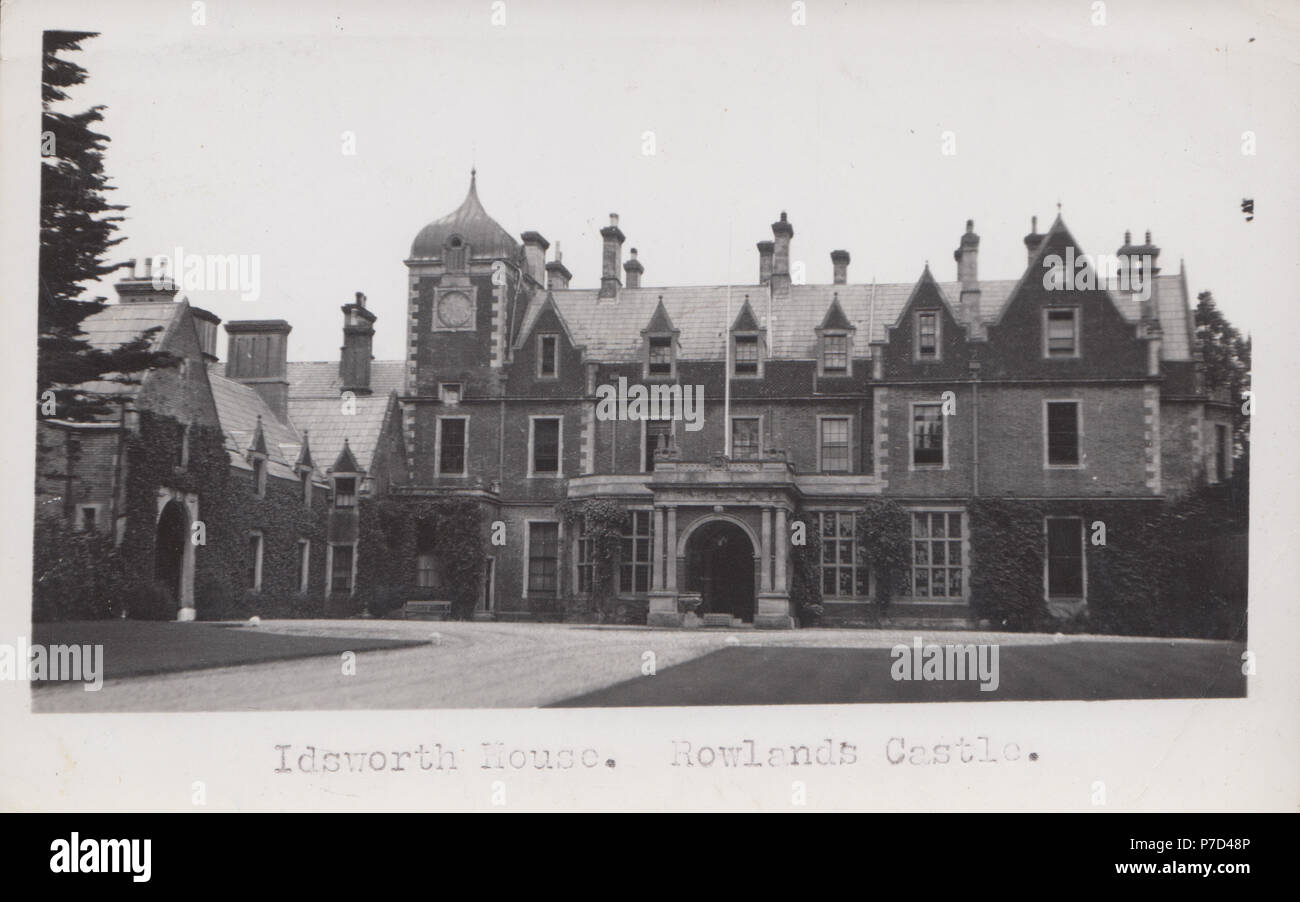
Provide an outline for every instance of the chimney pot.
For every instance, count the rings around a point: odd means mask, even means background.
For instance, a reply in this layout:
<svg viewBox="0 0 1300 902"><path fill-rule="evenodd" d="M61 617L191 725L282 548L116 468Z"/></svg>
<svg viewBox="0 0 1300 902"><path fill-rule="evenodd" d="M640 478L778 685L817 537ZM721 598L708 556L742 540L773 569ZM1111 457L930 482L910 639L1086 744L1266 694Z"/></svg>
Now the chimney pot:
<svg viewBox="0 0 1300 902"><path fill-rule="evenodd" d="M626 287L631 288L641 288L641 279L644 269L643 265L639 262L637 255L638 253L636 248L631 248L631 259L624 264L624 268L626 275Z"/></svg>
<svg viewBox="0 0 1300 902"><path fill-rule="evenodd" d="M1031 217L1031 233L1025 236L1024 241L1027 251L1028 262L1032 260L1046 236L1038 232L1037 225L1037 215Z"/></svg>
<svg viewBox="0 0 1300 902"><path fill-rule="evenodd" d="M555 259L545 264L547 290L567 290L572 275L562 261L562 253L561 244L558 240L555 244L556 252Z"/></svg>
<svg viewBox="0 0 1300 902"><path fill-rule="evenodd" d="M846 284L847 280L847 267L851 260L850 253L846 250L833 250L830 255L833 266L833 283L839 285Z"/></svg>

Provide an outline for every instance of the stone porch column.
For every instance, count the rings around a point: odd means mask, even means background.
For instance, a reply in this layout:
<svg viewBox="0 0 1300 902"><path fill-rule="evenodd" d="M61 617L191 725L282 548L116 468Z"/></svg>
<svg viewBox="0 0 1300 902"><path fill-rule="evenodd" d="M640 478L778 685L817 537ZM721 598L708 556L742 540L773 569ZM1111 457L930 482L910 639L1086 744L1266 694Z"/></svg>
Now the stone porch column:
<svg viewBox="0 0 1300 902"><path fill-rule="evenodd" d="M677 558L677 507L674 505L667 508L666 552L663 565L666 569L665 590L671 592L676 592L678 575Z"/></svg>
<svg viewBox="0 0 1300 902"><path fill-rule="evenodd" d="M772 524L772 507L763 507L761 514L761 544L760 557L761 561L760 578L760 591L764 593L772 592L772 538L771 534Z"/></svg>
<svg viewBox="0 0 1300 902"><path fill-rule="evenodd" d="M776 520L775 533L773 538L775 543L775 569L774 591L780 593L788 592L787 568L789 541L789 531L787 523L787 510L783 507L777 507L776 512Z"/></svg>
<svg viewBox="0 0 1300 902"><path fill-rule="evenodd" d="M665 508L658 506L654 506L652 577L651 591L660 591L664 589L664 556Z"/></svg>

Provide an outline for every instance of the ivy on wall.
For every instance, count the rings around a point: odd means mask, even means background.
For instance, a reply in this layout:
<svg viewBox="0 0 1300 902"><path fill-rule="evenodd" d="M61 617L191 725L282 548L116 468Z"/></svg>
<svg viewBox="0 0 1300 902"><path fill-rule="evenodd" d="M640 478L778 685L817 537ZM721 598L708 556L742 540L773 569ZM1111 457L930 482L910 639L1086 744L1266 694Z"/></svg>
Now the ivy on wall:
<svg viewBox="0 0 1300 902"><path fill-rule="evenodd" d="M1247 517L1228 494L1210 489L1176 502L1030 502L981 498L970 505L971 593L975 617L1006 629L1215 638L1245 637ZM1065 623L1051 616L1044 600L1044 516L1080 516L1085 529L1085 565L1088 605L1085 613Z"/></svg>
<svg viewBox="0 0 1300 902"><path fill-rule="evenodd" d="M618 597L616 580L622 539L629 526L629 511L623 504L609 499L567 499L556 505L557 512L570 534L590 538L592 545L592 586L587 600L576 598L570 607L573 612L595 614L601 621L615 619Z"/></svg>
<svg viewBox="0 0 1300 902"><path fill-rule="evenodd" d="M790 597L793 608L802 626L815 626L824 614L821 567L822 551L822 540L817 513L798 509L792 519L804 523L805 543L792 545L788 563L790 567Z"/></svg>
<svg viewBox="0 0 1300 902"><path fill-rule="evenodd" d="M1036 503L996 499L977 499L968 508L971 557L970 580L971 607L976 618L989 620L1000 629L1029 630L1043 627L1051 621L1043 597L1044 540L1042 521L1045 509Z"/></svg>
<svg viewBox="0 0 1300 902"><path fill-rule="evenodd" d="M33 622L78 619L99 619L120 616L130 599L134 587L129 579L120 554L110 535L100 532L84 532L75 530L70 522L60 517L40 517L35 524L33 570Z"/></svg>
<svg viewBox="0 0 1300 902"><path fill-rule="evenodd" d="M141 411L138 430L124 436L124 510L126 525L120 544L107 532L88 534L76 532L66 520L41 518L36 525L33 616L37 619L125 617L175 620L177 601L170 591L154 584L159 487L198 495L202 543L195 545L194 601L199 619L240 619L256 614L263 617L324 616L327 491L314 491L311 509L303 503L299 483L268 476L264 498L254 495L251 472L232 470L220 429L195 425L190 428L186 466L178 466L185 427L175 419ZM264 536L261 591L254 591L247 578L251 567L249 534L255 528ZM308 592L299 593L298 539L311 541ZM184 539L193 543L196 534L193 530Z"/></svg>
<svg viewBox="0 0 1300 902"><path fill-rule="evenodd" d="M879 498L867 499L862 511L857 514L855 520L856 541L863 550L875 579L875 603L882 614L908 578L911 556L911 517L907 510L895 501Z"/></svg>
<svg viewBox="0 0 1300 902"><path fill-rule="evenodd" d="M481 594L485 570L484 517L481 504L470 498L448 497L427 499L363 498L359 508L358 570L356 602L372 615L381 617L411 599L428 599L431 589L417 586L417 560L421 535L428 536L432 542L429 549L441 563L442 586L437 587L439 599L451 601L453 618L470 620Z"/></svg>
<svg viewBox="0 0 1300 902"><path fill-rule="evenodd" d="M200 519L203 524L204 544L195 548L195 606L199 619L241 619L254 615L270 618L324 616L326 527L328 492L315 490L310 509L303 503L300 483L268 475L264 497L255 496L252 472L232 469L220 429L195 426L190 429L188 460L183 471L176 467L184 429L176 420L143 413L139 431L127 440L127 529L122 548L140 559L142 571L152 575L157 508L156 492L159 485L198 494ZM249 538L255 528L263 534L261 590L254 591L248 578L252 565ZM308 592L300 594L297 557L299 538L311 542Z"/></svg>

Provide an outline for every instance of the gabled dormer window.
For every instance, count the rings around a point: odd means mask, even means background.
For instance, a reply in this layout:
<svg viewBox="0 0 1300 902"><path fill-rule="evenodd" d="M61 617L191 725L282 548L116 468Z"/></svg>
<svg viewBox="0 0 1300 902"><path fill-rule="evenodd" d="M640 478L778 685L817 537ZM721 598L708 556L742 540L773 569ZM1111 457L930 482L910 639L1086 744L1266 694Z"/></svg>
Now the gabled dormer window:
<svg viewBox="0 0 1300 902"><path fill-rule="evenodd" d="M559 336L555 334L538 334L537 339L537 377L543 379L553 379L558 378L559 359Z"/></svg>
<svg viewBox="0 0 1300 902"><path fill-rule="evenodd" d="M941 359L940 348L940 319L938 310L922 310L915 313L915 359L919 361L937 361Z"/></svg>
<svg viewBox="0 0 1300 902"><path fill-rule="evenodd" d="M355 477L337 477L334 481L334 508L339 509L350 509L356 507L356 497L357 481Z"/></svg>
<svg viewBox="0 0 1300 902"><path fill-rule="evenodd" d="M760 372L759 336L755 334L733 334L733 376L758 376Z"/></svg>
<svg viewBox="0 0 1300 902"><path fill-rule="evenodd" d="M822 338L822 372L827 375L847 375L849 371L849 337L847 333L841 332L825 333Z"/></svg>
<svg viewBox="0 0 1300 902"><path fill-rule="evenodd" d="M261 456L255 456L252 460L254 494L260 498L265 496L266 490L266 459Z"/></svg>
<svg viewBox="0 0 1300 902"><path fill-rule="evenodd" d="M675 376L675 350L673 337L669 335L649 337L647 348L647 376Z"/></svg>
<svg viewBox="0 0 1300 902"><path fill-rule="evenodd" d="M304 506L310 508L311 504L313 487L312 474L311 470L302 470L300 473L300 479Z"/></svg>

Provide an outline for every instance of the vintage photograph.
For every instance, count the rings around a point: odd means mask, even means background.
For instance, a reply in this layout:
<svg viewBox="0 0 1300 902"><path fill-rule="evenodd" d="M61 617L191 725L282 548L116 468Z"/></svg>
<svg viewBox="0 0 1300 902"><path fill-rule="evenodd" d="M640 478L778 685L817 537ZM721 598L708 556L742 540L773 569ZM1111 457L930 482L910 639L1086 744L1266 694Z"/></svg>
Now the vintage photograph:
<svg viewBox="0 0 1300 902"><path fill-rule="evenodd" d="M40 235L35 334L8 338L36 348L31 629L0 656L29 679L34 713L663 707L1247 698L1250 614L1252 334L1274 327L1250 247L1283 203L1255 192L1295 166L1271 125L1296 123L1288 92L1260 93L1295 51L1219 8L1093 3L985 6L786 3L555 10L511 0L465 4L376 4L364 13L188 2L44 24L40 59Z"/></svg>

